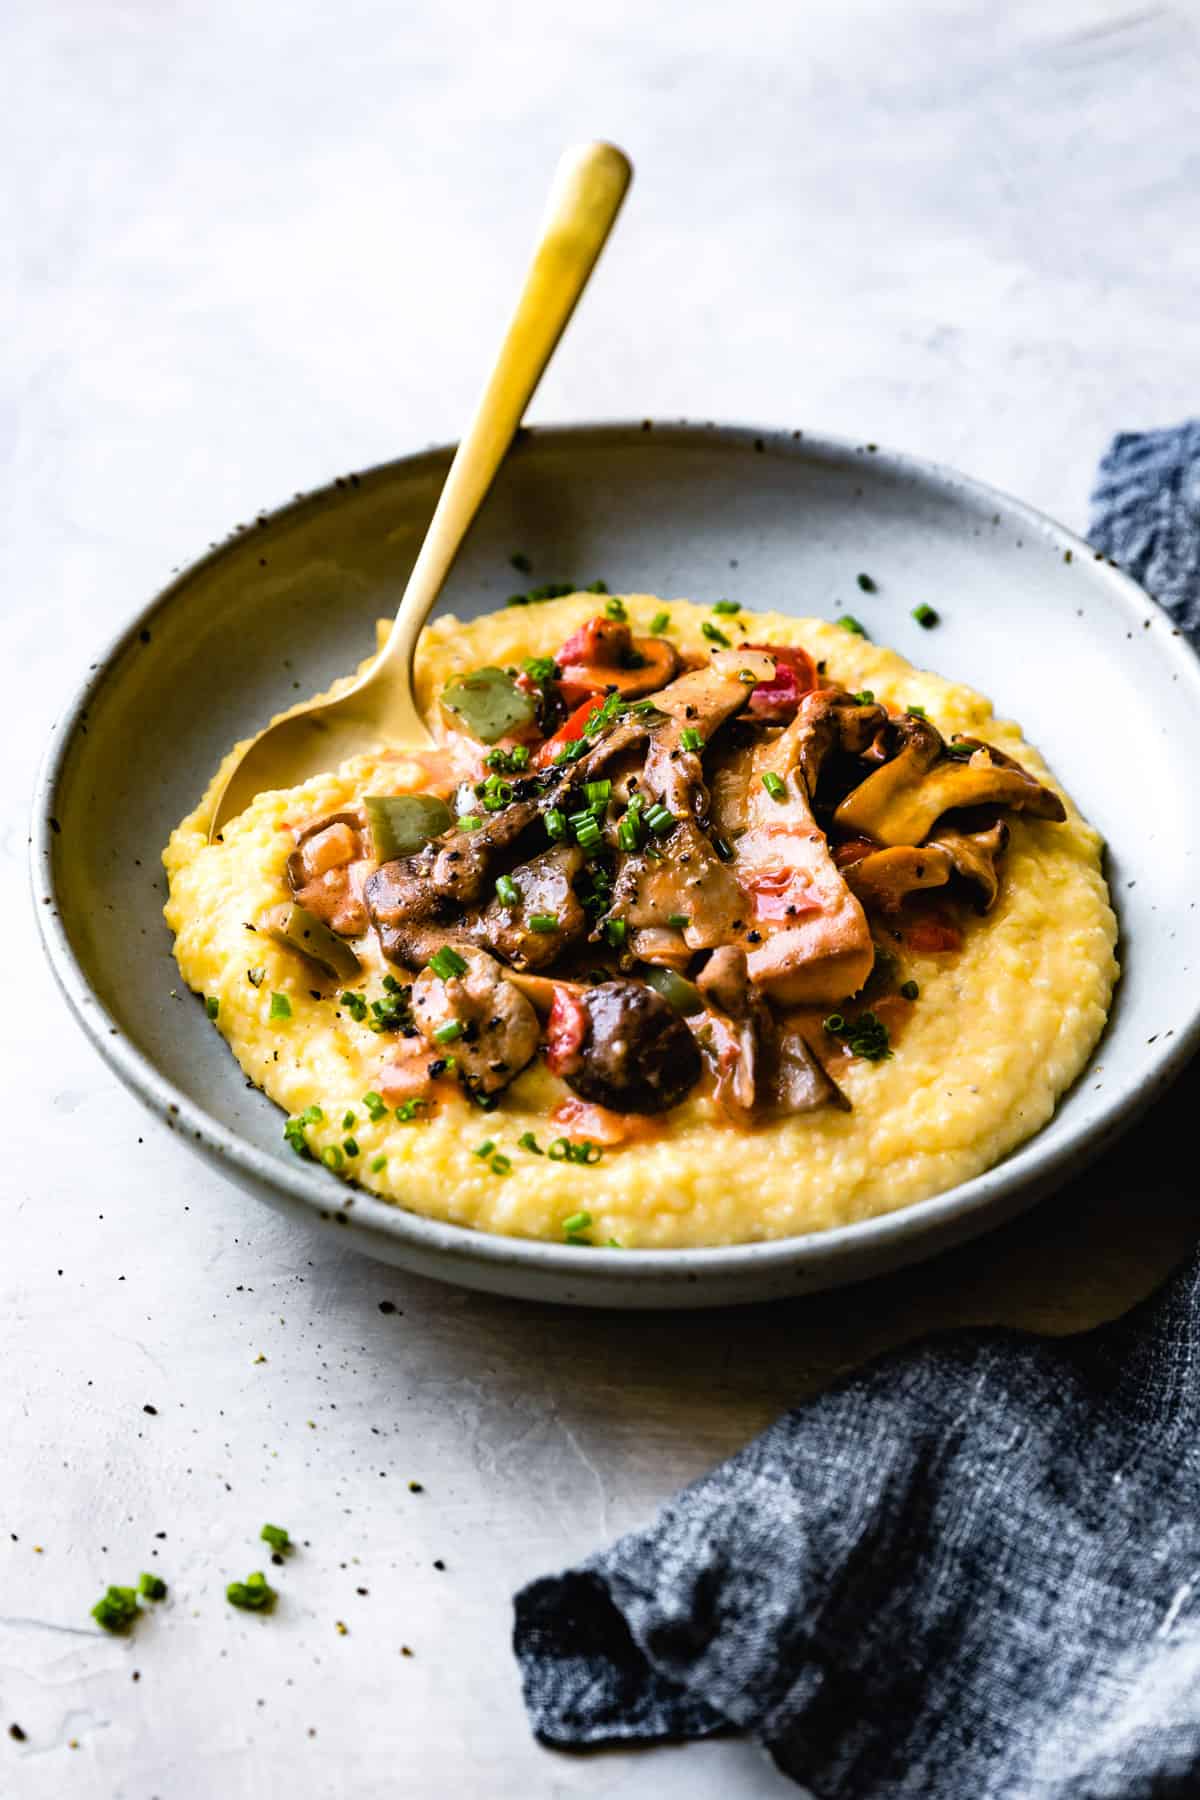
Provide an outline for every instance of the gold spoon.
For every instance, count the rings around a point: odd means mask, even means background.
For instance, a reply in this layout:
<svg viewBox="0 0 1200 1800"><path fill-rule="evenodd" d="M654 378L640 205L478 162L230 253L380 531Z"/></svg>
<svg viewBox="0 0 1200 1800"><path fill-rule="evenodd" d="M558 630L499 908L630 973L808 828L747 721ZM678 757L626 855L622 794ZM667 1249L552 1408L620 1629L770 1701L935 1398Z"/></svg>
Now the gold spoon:
<svg viewBox="0 0 1200 1800"><path fill-rule="evenodd" d="M584 289L618 213L633 172L627 157L611 144L591 143L567 150L557 168L541 232L521 295L484 393L456 453L387 642L368 672L335 699L311 704L272 724L253 741L231 772L217 800L210 828L210 841L262 791L291 787L379 744L407 748L430 743L430 734L415 705L412 676L416 642L471 524L510 445L527 406Z"/></svg>

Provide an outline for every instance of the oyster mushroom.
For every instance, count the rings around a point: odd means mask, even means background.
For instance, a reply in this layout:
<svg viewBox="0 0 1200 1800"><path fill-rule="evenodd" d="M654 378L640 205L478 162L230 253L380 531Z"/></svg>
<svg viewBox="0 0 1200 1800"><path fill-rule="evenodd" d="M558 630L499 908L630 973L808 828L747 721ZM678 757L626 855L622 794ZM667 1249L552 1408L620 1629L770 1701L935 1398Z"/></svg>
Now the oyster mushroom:
<svg viewBox="0 0 1200 1800"><path fill-rule="evenodd" d="M958 808L997 804L1029 812L1038 817L1062 822L1066 815L1061 800L1012 759L975 740L963 740L973 751L967 760L946 757L942 737L928 721L910 714L898 723L902 744L897 754L873 772L843 800L834 813L834 824L846 832L858 833L890 846L923 844L942 814Z"/></svg>
<svg viewBox="0 0 1200 1800"><path fill-rule="evenodd" d="M444 977L429 966L412 983L412 1012L421 1034L439 1055L453 1054L465 1085L477 1092L490 1095L506 1086L533 1058L541 1035L537 1015L529 1000L506 978L498 962L483 951L466 945L457 951L458 972Z"/></svg>
<svg viewBox="0 0 1200 1800"><path fill-rule="evenodd" d="M995 903L999 890L999 863L1010 837L1009 826L1002 820L997 820L990 828L973 832L964 832L948 829L942 831L924 847L923 852L942 854L948 857L956 874L977 889L976 908L981 913L987 913Z"/></svg>

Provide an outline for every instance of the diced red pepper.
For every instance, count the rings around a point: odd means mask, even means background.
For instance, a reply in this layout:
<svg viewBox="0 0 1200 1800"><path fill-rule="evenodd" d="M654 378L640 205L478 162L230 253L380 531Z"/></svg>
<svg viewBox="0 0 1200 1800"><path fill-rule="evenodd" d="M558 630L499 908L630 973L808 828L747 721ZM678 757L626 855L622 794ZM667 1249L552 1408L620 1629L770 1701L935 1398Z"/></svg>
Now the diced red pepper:
<svg viewBox="0 0 1200 1800"><path fill-rule="evenodd" d="M781 722L793 717L801 697L819 684L815 662L802 647L761 644L746 644L744 648L761 651L774 657L776 664L774 675L768 680L757 683L750 697L748 710L755 716L766 721Z"/></svg>
<svg viewBox="0 0 1200 1800"><path fill-rule="evenodd" d="M584 728L591 717L604 703L604 694L593 694L583 701L551 737L540 745L534 756L534 765L540 768L550 766L554 761L557 752L567 745L578 741L584 734Z"/></svg>

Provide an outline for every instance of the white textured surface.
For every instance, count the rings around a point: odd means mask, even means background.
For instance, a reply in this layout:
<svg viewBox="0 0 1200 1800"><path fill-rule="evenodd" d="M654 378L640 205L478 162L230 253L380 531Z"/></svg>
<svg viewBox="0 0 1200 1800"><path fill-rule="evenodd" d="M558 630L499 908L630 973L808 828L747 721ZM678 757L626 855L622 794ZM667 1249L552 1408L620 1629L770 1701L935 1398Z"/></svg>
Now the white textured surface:
<svg viewBox="0 0 1200 1800"><path fill-rule="evenodd" d="M630 149L640 173L623 223L534 416L681 415L828 427L954 461L1080 525L1093 461L1114 428L1166 423L1200 405L1196 132L1200 71L1195 9L1100 0L846 0L581 6L177 0L170 7L55 0L5 14L0 293L5 802L0 893L7 958L0 1068L9 1105L0 1282L0 1728L19 1721L27 1741L0 1734L0 1797L238 1800L265 1795L767 1795L785 1787L751 1748L735 1743L579 1760L543 1753L527 1737L507 1644L511 1588L649 1515L659 1500L828 1374L933 1320L1002 1316L1063 1327L1116 1310L1164 1269L1193 1228L1180 1188L1159 1172L1131 1230L1115 1178L919 1275L801 1308L657 1320L561 1315L436 1288L375 1268L275 1219L196 1163L116 1086L73 1027L36 953L23 872L26 801L47 723L90 655L169 571L242 516L342 470L455 434L497 333L557 149L567 138L607 134ZM279 1578L284 1602L268 1621L231 1613L222 1585L260 1563L254 1534L270 1517L306 1544ZM91 1631L87 1610L102 1584L160 1568L172 1598L127 1644Z"/></svg>

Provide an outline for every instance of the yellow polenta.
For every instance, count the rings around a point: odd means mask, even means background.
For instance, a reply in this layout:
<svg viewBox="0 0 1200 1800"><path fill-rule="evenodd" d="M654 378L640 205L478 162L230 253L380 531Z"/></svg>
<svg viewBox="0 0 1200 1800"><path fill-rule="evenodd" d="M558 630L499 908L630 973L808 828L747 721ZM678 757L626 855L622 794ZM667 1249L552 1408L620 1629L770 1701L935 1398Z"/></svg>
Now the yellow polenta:
<svg viewBox="0 0 1200 1800"><path fill-rule="evenodd" d="M877 1063L852 1060L838 1077L852 1105L736 1130L697 1092L670 1113L656 1137L609 1151L591 1168L553 1162L517 1147L531 1128L545 1145L549 1114L569 1090L537 1060L516 1078L490 1116L455 1092L427 1120L369 1119L361 1097L377 1089L388 1043L331 998L312 998L313 976L299 958L245 927L288 896L285 867L297 824L354 804L364 793L400 791L396 761L364 756L290 791L262 793L214 846L206 843L210 796L177 828L164 855L171 890L165 913L184 980L217 1007L217 1025L247 1076L293 1116L316 1103L325 1117L307 1131L312 1149L343 1144L347 1112L359 1153L345 1167L359 1183L405 1209L486 1231L562 1241L564 1218L582 1208L590 1213L592 1241L641 1248L721 1245L817 1231L912 1205L986 1169L1049 1121L1057 1099L1079 1074L1103 1028L1117 971L1115 922L1101 868L1101 840L1065 797L1065 824L1014 815L999 901L990 914L969 924L962 951L952 957L908 953L904 971L920 984L920 997L893 1058ZM820 620L747 613L719 623L737 641L804 645L837 682L893 706L920 705L947 738L956 732L982 737L1062 794L1036 751L975 692L913 667L895 653ZM434 698L452 673L552 652L597 610L594 596L577 595L464 623L446 616L425 630L418 660L419 696L437 725ZM686 601L668 602L672 638L684 652L708 649L700 624L712 614ZM643 634L664 603L647 595L625 600L634 630ZM486 1136L512 1161L501 1175L473 1152ZM369 949L367 998L381 992L383 961ZM291 1017L271 1017L272 994L287 996Z"/></svg>

